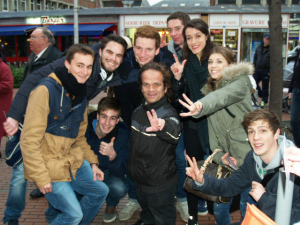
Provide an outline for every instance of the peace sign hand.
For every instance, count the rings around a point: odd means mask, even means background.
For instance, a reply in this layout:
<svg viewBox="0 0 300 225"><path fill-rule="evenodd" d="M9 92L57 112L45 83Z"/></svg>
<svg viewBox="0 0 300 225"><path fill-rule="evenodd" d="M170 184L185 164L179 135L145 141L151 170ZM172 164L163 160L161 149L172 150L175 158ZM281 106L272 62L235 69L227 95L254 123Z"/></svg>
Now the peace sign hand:
<svg viewBox="0 0 300 225"><path fill-rule="evenodd" d="M182 65L179 61L176 55L174 54L173 54L175 61L175 62L170 68L172 72L174 75L175 79L179 80L181 79L184 67L187 60L184 60L182 63Z"/></svg>
<svg viewBox="0 0 300 225"><path fill-rule="evenodd" d="M187 103L186 103L179 99L180 104L181 104L190 111L187 113L180 113L180 116L185 117L190 116L194 116L199 114L199 113L202 109L203 105L202 103L198 101L194 103L184 94L182 95L184 99L185 99Z"/></svg>
<svg viewBox="0 0 300 225"><path fill-rule="evenodd" d="M153 132L160 131L164 128L165 124L165 120L160 118L157 118L157 115L154 109L153 110L152 108L151 113L148 111L147 110L147 115L150 123L151 125L151 127L149 127L145 130L148 132ZM152 112L152 116L151 114Z"/></svg>

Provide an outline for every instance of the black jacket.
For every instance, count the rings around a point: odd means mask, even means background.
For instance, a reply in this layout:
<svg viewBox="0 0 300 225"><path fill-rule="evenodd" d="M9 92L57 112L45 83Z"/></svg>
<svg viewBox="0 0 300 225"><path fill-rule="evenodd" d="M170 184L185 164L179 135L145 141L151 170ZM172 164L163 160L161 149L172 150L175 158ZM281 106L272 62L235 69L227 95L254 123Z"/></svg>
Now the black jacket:
<svg viewBox="0 0 300 225"><path fill-rule="evenodd" d="M142 190L142 191L150 193L160 192L166 190L177 183L177 173L175 160L176 156L175 150L180 134L181 127L176 110L168 102L165 96L162 99L155 103L147 104L148 105L143 104L134 111L132 116L131 137L131 150L128 163L128 169L131 177ZM157 112L157 117L165 120L165 125L163 130L155 132L146 132L146 129L151 125L147 116L147 111L149 111L153 109Z"/></svg>
<svg viewBox="0 0 300 225"><path fill-rule="evenodd" d="M21 122L25 113L28 99L30 93L33 88L38 84L39 80L49 75L50 73L55 72L55 68L64 67L65 57L61 57L61 58L37 70L32 73L25 79L16 95L14 99L7 117L11 117ZM121 81L117 73L114 73L113 79L109 81L103 80L100 75L100 62L99 49L93 49L95 52L95 57L94 61L92 74L86 83L87 95L88 100L91 100L93 98L103 90L110 86L120 85Z"/></svg>
<svg viewBox="0 0 300 225"><path fill-rule="evenodd" d="M255 52L254 59L253 64L254 62L255 72L265 72L269 73L270 69L270 51L269 46L264 48L263 45L264 44L262 44L258 46Z"/></svg>

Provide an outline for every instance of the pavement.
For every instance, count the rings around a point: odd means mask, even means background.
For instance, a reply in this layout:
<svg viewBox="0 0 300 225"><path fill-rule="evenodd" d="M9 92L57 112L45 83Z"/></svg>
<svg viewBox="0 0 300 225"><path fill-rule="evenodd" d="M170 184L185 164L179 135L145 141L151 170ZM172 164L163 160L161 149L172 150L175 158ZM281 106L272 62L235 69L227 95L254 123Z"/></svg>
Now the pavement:
<svg viewBox="0 0 300 225"><path fill-rule="evenodd" d="M32 182L28 182L27 186L26 197L26 205L21 217L19 220L19 225L43 225L48 224L45 219L44 213L47 208L47 201L44 197L37 199L32 199L29 197L29 193L36 188L35 184ZM6 165L5 160L5 146L6 138L3 138L1 142L1 148L2 158L0 158L0 217L1 219L0 224L3 224L2 220L5 208L6 199L7 199L9 191L9 186L12 172L12 168ZM125 225L134 224L139 218L139 214L140 210L137 210L129 220L125 221L121 221L117 219L115 222L109 223L115 225ZM215 220L213 215L210 213L205 216L198 216L199 224L208 225L215 225ZM91 224L95 224L100 225L107 224L103 222L103 216L106 205L104 204L99 212L92 222ZM232 223L239 221L241 216L240 212L237 206L235 206L231 214ZM122 199L117 207L117 211L119 211L126 205L128 197L127 196ZM105 93L101 93L95 98L90 102L96 105L101 97L105 96ZM179 213L177 211L177 216L176 225L182 225L187 224L181 220ZM290 117L288 113L283 113L283 120L289 121ZM287 121L286 124L290 124Z"/></svg>

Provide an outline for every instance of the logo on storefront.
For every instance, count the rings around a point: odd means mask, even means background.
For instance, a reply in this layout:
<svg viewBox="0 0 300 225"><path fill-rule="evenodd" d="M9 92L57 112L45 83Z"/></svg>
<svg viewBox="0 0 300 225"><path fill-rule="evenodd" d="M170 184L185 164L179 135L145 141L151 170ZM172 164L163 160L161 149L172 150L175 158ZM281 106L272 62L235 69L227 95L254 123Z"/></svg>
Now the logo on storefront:
<svg viewBox="0 0 300 225"><path fill-rule="evenodd" d="M50 25L50 24L52 25L66 23L66 19L63 17L53 17L43 16L41 17L42 23L42 24L46 24Z"/></svg>

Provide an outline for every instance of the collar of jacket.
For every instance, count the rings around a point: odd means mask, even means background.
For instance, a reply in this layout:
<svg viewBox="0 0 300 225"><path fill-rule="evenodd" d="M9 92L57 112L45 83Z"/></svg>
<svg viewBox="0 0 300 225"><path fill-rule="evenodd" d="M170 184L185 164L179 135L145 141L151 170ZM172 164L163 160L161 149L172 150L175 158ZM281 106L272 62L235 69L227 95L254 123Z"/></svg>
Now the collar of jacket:
<svg viewBox="0 0 300 225"><path fill-rule="evenodd" d="M52 44L50 44L45 51L37 60L37 61L42 60L44 60L48 58L48 55L50 51L54 45Z"/></svg>
<svg viewBox="0 0 300 225"><path fill-rule="evenodd" d="M161 107L162 106L167 103L167 97L164 95L160 100L154 103L146 104L145 98L143 101L142 107L147 111L151 111L149 110L153 109L155 110Z"/></svg>

